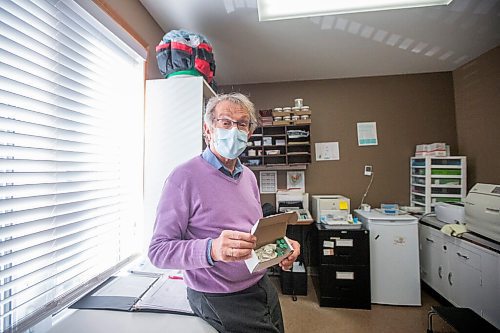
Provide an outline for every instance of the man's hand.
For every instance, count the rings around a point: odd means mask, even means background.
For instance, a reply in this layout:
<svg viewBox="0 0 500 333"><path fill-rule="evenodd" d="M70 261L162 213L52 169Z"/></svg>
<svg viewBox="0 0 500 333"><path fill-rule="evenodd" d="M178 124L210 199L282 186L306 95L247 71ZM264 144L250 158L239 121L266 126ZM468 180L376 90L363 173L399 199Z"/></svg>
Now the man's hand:
<svg viewBox="0 0 500 333"><path fill-rule="evenodd" d="M293 252L287 257L280 262L279 265L282 269L287 271L291 269L294 261L296 261L296 260L300 254L300 245L297 241L290 239L288 239L293 249Z"/></svg>
<svg viewBox="0 0 500 333"><path fill-rule="evenodd" d="M237 231L225 230L221 232L220 236L212 241L211 255L213 260L227 262L238 261L247 259L251 257L251 252L254 248L256 244L256 237L248 233L241 232Z"/></svg>

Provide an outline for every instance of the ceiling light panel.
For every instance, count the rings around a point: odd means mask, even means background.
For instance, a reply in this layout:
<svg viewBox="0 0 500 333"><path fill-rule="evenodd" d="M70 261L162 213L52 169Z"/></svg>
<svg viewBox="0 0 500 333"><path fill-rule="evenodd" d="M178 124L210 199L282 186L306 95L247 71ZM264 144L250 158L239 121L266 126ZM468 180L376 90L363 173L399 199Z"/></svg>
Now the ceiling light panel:
<svg viewBox="0 0 500 333"><path fill-rule="evenodd" d="M333 1L319 0L257 0L259 16L259 21L267 21L308 17L332 15L349 13L375 11L408 8L442 5L448 5L453 0L337 0Z"/></svg>

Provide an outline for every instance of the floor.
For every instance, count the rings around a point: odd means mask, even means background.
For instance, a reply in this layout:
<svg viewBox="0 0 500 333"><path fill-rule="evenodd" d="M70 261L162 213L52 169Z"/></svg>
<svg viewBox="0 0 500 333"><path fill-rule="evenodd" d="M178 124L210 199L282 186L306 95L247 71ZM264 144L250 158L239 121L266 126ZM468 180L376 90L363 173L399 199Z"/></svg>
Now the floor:
<svg viewBox="0 0 500 333"><path fill-rule="evenodd" d="M312 332L317 333L342 333L373 332L382 333L387 332L394 333L403 332L407 333L426 332L427 328L427 313L432 305L439 305L439 302L423 289L422 294L422 307L402 306L372 305L372 310L364 310L337 308L319 307L315 290L312 281L314 277L308 276L308 296L297 296L297 301L293 301L291 295L282 295L278 277L271 277L279 292L286 333ZM439 318L434 317L433 322L434 333L453 332L451 328Z"/></svg>

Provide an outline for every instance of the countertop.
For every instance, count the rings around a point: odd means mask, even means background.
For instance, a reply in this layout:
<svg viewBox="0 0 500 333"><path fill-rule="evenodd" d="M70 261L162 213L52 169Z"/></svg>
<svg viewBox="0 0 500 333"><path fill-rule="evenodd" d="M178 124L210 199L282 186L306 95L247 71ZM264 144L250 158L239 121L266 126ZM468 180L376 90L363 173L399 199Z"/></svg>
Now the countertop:
<svg viewBox="0 0 500 333"><path fill-rule="evenodd" d="M469 232L465 232L467 233L462 234L461 238L475 244L489 249L495 252L500 253L500 243L487 238L481 236L477 234ZM430 226L439 230L447 223L442 222L432 215L425 215L423 216L416 216L422 224Z"/></svg>

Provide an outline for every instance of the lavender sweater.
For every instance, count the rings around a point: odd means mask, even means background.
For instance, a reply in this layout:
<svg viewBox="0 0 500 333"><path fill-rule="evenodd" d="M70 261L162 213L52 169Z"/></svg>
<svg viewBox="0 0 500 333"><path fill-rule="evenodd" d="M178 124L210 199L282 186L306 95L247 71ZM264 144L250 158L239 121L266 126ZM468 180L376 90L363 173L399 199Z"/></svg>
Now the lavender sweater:
<svg viewBox="0 0 500 333"><path fill-rule="evenodd" d="M157 210L157 215L153 235L149 249L149 258L154 265L161 268L185 269L184 278L187 286L198 291L214 293L226 293L240 291L253 285L263 277L265 271L250 274L243 260L231 263L217 262L212 267L207 260L207 240L217 238L223 230L234 230L249 232L254 224L262 215L258 186L254 174L246 166L238 180L225 175L207 162L201 156L197 156L176 168L166 180Z"/></svg>

